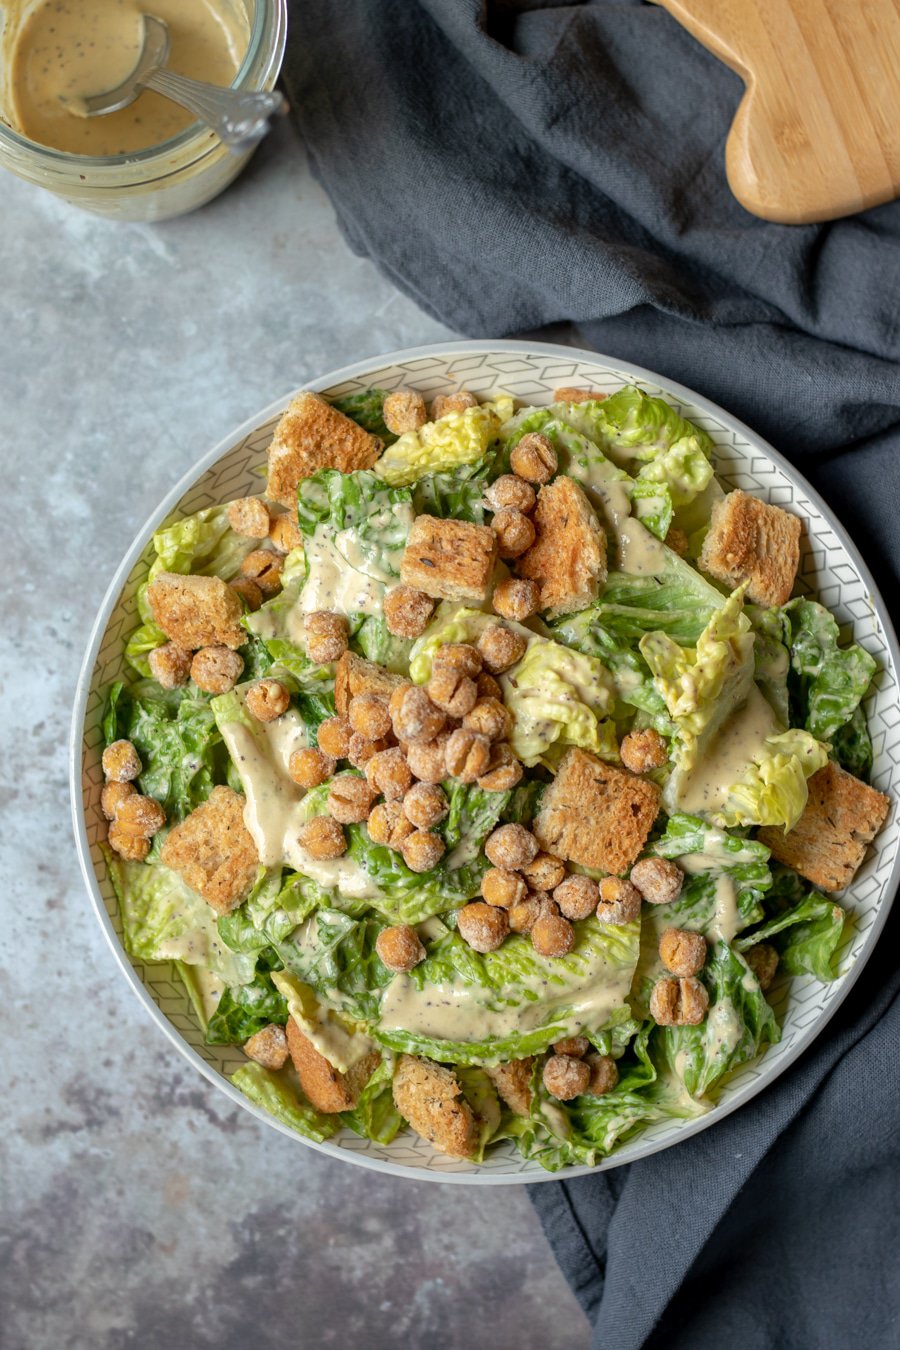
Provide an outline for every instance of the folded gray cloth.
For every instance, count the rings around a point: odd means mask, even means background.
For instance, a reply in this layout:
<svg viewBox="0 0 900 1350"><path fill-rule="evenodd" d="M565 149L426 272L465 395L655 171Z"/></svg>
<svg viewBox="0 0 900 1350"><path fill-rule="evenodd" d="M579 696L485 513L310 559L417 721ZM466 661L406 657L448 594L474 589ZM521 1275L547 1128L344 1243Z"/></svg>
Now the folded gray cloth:
<svg viewBox="0 0 900 1350"><path fill-rule="evenodd" d="M900 367L900 203L823 226L783 227L752 218L731 196L724 177L724 145L742 83L658 8L631 0L566 4L543 0L299 0L292 7L285 81L313 166L330 195L347 240L430 313L468 336L492 336L554 327L553 335L653 368L716 399L770 439L835 505L890 595L900 577ZM595 1345L613 1350L642 1346L800 1350L900 1346L896 1099L900 1036L895 922L847 1003L811 1051L751 1105L696 1138L641 1163L574 1182L537 1186L531 1193L561 1266L595 1323Z"/></svg>

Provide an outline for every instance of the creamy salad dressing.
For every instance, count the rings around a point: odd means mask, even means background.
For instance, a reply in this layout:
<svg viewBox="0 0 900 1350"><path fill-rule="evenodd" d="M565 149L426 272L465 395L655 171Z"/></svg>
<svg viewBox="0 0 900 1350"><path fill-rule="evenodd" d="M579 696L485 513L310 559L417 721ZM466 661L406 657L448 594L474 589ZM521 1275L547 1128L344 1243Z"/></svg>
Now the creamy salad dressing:
<svg viewBox="0 0 900 1350"><path fill-rule="evenodd" d="M654 574L665 568L666 558L664 545L650 533L642 523L633 516L631 498L624 481L617 478L600 479L588 471L582 475L603 516L603 521L612 533L616 547L618 569L630 575Z"/></svg>
<svg viewBox="0 0 900 1350"><path fill-rule="evenodd" d="M420 990L408 974L397 975L386 987L381 1006L380 1028L387 1030L405 1030L434 1039L465 1042L487 1039L501 1039L528 1032L554 1021L556 1015L564 1016L568 1028L600 1029L624 1002L630 988L634 966L613 967L600 951L591 952L587 968L567 979L565 983L516 981L515 1005L506 1007L490 1006L500 1002L500 994L460 982L432 984Z"/></svg>
<svg viewBox="0 0 900 1350"><path fill-rule="evenodd" d="M286 1000L290 1015L321 1055L341 1073L346 1073L375 1048L373 1040L349 1025L335 1012L319 1002L312 988L284 972L272 972L272 981ZM314 919L306 927L311 930L310 945L315 941Z"/></svg>
<svg viewBox="0 0 900 1350"><path fill-rule="evenodd" d="M678 794L678 807L689 813L712 813L722 809L727 801L730 788L741 779L754 756L763 750L765 739L781 730L773 709L757 686L752 684L746 704L727 720L693 772L688 775Z"/></svg>
<svg viewBox="0 0 900 1350"><path fill-rule="evenodd" d="M714 873L715 889L715 906L711 923L706 931L708 936L731 944L741 925L741 918L737 903L737 888L733 877L721 871L722 861L713 856L701 853L695 853L675 858L676 863L686 874L693 875L710 872ZM735 856L735 862L740 860Z"/></svg>

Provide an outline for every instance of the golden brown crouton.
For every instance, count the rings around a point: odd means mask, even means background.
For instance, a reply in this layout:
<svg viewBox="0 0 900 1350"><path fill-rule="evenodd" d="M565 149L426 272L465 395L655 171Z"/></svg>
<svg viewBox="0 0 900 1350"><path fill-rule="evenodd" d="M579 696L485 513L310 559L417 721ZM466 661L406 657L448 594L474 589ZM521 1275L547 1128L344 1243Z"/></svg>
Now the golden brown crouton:
<svg viewBox="0 0 900 1350"><path fill-rule="evenodd" d="M259 864L256 846L243 821L244 797L226 786L216 786L206 801L171 830L162 846L161 859L165 865L180 873L186 883L220 914L228 914L239 905L256 880Z"/></svg>
<svg viewBox="0 0 900 1350"><path fill-rule="evenodd" d="M758 832L758 839L768 847L777 860L791 867L822 890L829 892L839 891L849 885L864 858L866 849L882 826L889 810L890 799L830 761L809 779L807 805L793 830L785 832L775 827L765 827Z"/></svg>
<svg viewBox="0 0 900 1350"><path fill-rule="evenodd" d="M530 1084L534 1058L529 1057L486 1068L486 1072L501 1098L516 1115L525 1116L529 1114L531 1103L531 1089Z"/></svg>
<svg viewBox="0 0 900 1350"><path fill-rule="evenodd" d="M416 1133L431 1143L439 1151L454 1157L472 1158L477 1150L479 1139L478 1121L463 1095L459 1082L451 1070L426 1059L404 1054L399 1057L393 1080L393 1097L397 1109Z"/></svg>
<svg viewBox="0 0 900 1350"><path fill-rule="evenodd" d="M378 1050L372 1050L350 1067L346 1073L341 1073L318 1051L293 1018L289 1017L285 1028L289 1053L304 1093L314 1108L325 1114L334 1114L355 1108L360 1093L378 1064L380 1057Z"/></svg>
<svg viewBox="0 0 900 1350"><path fill-rule="evenodd" d="M581 865L616 874L623 872L632 864L642 849L659 810L660 789L645 779L634 777L582 750L573 747L563 757L555 780L545 791L540 812L533 824L533 831L542 849Z"/></svg>
<svg viewBox="0 0 900 1350"><path fill-rule="evenodd" d="M282 1069L288 1058L288 1046L284 1027L276 1024L268 1024L249 1038L243 1045L244 1054L267 1069L277 1070Z"/></svg>
<svg viewBox="0 0 900 1350"><path fill-rule="evenodd" d="M730 493L713 506L710 527L703 544L699 564L700 569L725 584L735 586L748 581L747 599L764 606L781 606L790 598L799 563L800 520L776 506L770 505L739 489Z"/></svg>
<svg viewBox="0 0 900 1350"><path fill-rule="evenodd" d="M561 474L551 484L541 487L533 518L537 533L537 540L518 561L515 567L520 576L537 582L540 587L540 608L553 616L574 612L585 608L596 600L600 585L605 582L607 573L605 533L588 499L578 484Z"/></svg>
<svg viewBox="0 0 900 1350"><path fill-rule="evenodd" d="M404 682L400 676L392 674L380 666L346 650L337 663L335 673L335 700L337 713L343 717L347 716L351 700L363 694L385 695L389 698L396 688Z"/></svg>
<svg viewBox="0 0 900 1350"><path fill-rule="evenodd" d="M147 600L156 622L170 640L182 648L193 651L210 646L224 646L235 650L248 639L240 624L243 609L239 595L219 577L160 573L147 588Z"/></svg>
<svg viewBox="0 0 900 1350"><path fill-rule="evenodd" d="M434 598L481 604L486 597L496 556L496 539L490 528L456 520L420 515L414 521L401 563L401 579L404 584L414 587Z"/></svg>
<svg viewBox="0 0 900 1350"><path fill-rule="evenodd" d="M268 453L269 472L267 494L269 500L293 507L299 481L322 468L335 468L345 472L371 468L381 453L381 443L318 395L306 390L293 400L277 425Z"/></svg>

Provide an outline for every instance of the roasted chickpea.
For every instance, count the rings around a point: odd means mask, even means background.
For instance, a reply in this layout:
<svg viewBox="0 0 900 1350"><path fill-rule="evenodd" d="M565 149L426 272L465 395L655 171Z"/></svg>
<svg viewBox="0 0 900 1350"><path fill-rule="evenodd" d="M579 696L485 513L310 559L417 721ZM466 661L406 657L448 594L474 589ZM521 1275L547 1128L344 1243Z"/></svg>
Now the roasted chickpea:
<svg viewBox="0 0 900 1350"><path fill-rule="evenodd" d="M549 958L560 958L568 954L575 946L575 931L570 922L560 915L542 909L531 931L532 944L539 955Z"/></svg>
<svg viewBox="0 0 900 1350"><path fill-rule="evenodd" d="M445 750L445 763L448 774L464 783L473 783L487 770L490 760L490 744L486 738L463 728L458 728L449 735Z"/></svg>
<svg viewBox="0 0 900 1350"><path fill-rule="evenodd" d="M475 901L468 904L457 912L457 925L460 935L466 943L476 951L486 953L493 951L501 946L509 930L509 923L505 909Z"/></svg>
<svg viewBox="0 0 900 1350"><path fill-rule="evenodd" d="M413 775L401 750L396 747L375 753L367 762L365 768L366 779L374 792L382 795L389 800L402 800L413 784Z"/></svg>
<svg viewBox="0 0 900 1350"><path fill-rule="evenodd" d="M630 881L613 876L602 878L599 887L599 902L596 909L597 918L602 923L621 925L632 922L640 916L641 894Z"/></svg>
<svg viewBox="0 0 900 1350"><path fill-rule="evenodd" d="M339 660L347 649L348 643L348 620L342 615L327 611L314 611L306 614L304 621L304 633L309 659L317 664L327 664Z"/></svg>
<svg viewBox="0 0 900 1350"><path fill-rule="evenodd" d="M529 887L535 891L551 892L565 880L565 863L554 855L543 852L538 852L530 863L526 864L520 870Z"/></svg>
<svg viewBox="0 0 900 1350"><path fill-rule="evenodd" d="M443 840L436 834L422 830L415 830L401 842L400 851L407 866L414 872L421 873L432 870L439 862L445 851Z"/></svg>
<svg viewBox="0 0 900 1350"><path fill-rule="evenodd" d="M477 784L482 790L490 792L509 790L519 782L523 775L523 766L513 753L509 746L504 743L496 743L491 746L490 758L486 772L477 779Z"/></svg>
<svg viewBox="0 0 900 1350"><path fill-rule="evenodd" d="M491 868L484 874L481 884L481 894L486 903L508 909L525 899L528 892L524 880L517 872L502 868Z"/></svg>
<svg viewBox="0 0 900 1350"><path fill-rule="evenodd" d="M650 1014L660 1026L697 1025L703 1021L708 1010L709 996L705 986L694 977L682 978L665 977L656 983L650 997Z"/></svg>
<svg viewBox="0 0 900 1350"><path fill-rule="evenodd" d="M554 390L554 402L576 403L605 400L606 394L581 387L564 386Z"/></svg>
<svg viewBox="0 0 900 1350"><path fill-rule="evenodd" d="M107 780L117 782L130 782L137 778L142 770L141 760L134 745L128 739L120 739L107 746L102 755L102 770Z"/></svg>
<svg viewBox="0 0 900 1350"><path fill-rule="evenodd" d="M232 589L240 595L250 612L255 612L260 608L263 602L263 594L259 586L252 579L245 577L239 577L230 583Z"/></svg>
<svg viewBox="0 0 900 1350"><path fill-rule="evenodd" d="M455 670L462 675L477 679L482 669L482 659L476 647L467 643L448 643L438 648L434 655L432 665L434 670L440 668L447 668Z"/></svg>
<svg viewBox="0 0 900 1350"><path fill-rule="evenodd" d="M269 537L276 550L286 555L302 545L302 535L296 522L292 515L284 513L277 516L270 522Z"/></svg>
<svg viewBox="0 0 900 1350"><path fill-rule="evenodd" d="M258 721L269 722L277 719L285 713L290 703L290 692L284 684L273 678L267 678L258 681L248 690L245 701L245 706Z"/></svg>
<svg viewBox="0 0 900 1350"><path fill-rule="evenodd" d="M373 807L368 819L367 825L369 836L374 843L386 846L396 851L400 849L402 842L413 832L414 826L404 814L401 802L383 802Z"/></svg>
<svg viewBox="0 0 900 1350"><path fill-rule="evenodd" d="M566 1055L555 1054L546 1061L542 1074L544 1086L549 1094L559 1100L567 1101L573 1099L586 1091L590 1081L590 1068L582 1060Z"/></svg>
<svg viewBox="0 0 900 1350"><path fill-rule="evenodd" d="M383 611L386 624L390 633L405 639L414 639L420 636L427 626L434 608L435 601L422 591L407 585L398 585L386 593L383 603Z"/></svg>
<svg viewBox="0 0 900 1350"><path fill-rule="evenodd" d="M445 794L439 786L423 782L419 782L410 787L403 799L403 811L406 816L417 829L429 829L441 821L448 813L448 804Z"/></svg>
<svg viewBox="0 0 900 1350"><path fill-rule="evenodd" d="M528 433L520 438L510 455L510 466L515 474L531 483L542 484L549 482L556 472L558 464L557 454L548 438L540 433Z"/></svg>
<svg viewBox="0 0 900 1350"><path fill-rule="evenodd" d="M446 714L434 704L425 690L421 687L411 686L405 689L393 718L393 730L398 739L412 743L433 741L444 728L446 721Z"/></svg>
<svg viewBox="0 0 900 1350"><path fill-rule="evenodd" d="M511 621L524 622L538 612L540 605L540 588L537 582L529 579L510 577L499 582L495 587L492 598L492 605L495 612L500 616Z"/></svg>
<svg viewBox="0 0 900 1350"><path fill-rule="evenodd" d="M620 757L625 768L636 774L644 774L665 764L668 758L667 744L657 730L650 728L629 732L623 739L620 745Z"/></svg>
<svg viewBox="0 0 900 1350"><path fill-rule="evenodd" d="M337 775L332 781L327 801L327 808L332 817L342 824L357 823L367 819L376 795L365 778L349 773Z"/></svg>
<svg viewBox="0 0 900 1350"><path fill-rule="evenodd" d="M334 716L323 721L318 728L317 737L319 748L327 755L336 760L347 757L350 747L350 741L352 730L348 719L340 716Z"/></svg>
<svg viewBox="0 0 900 1350"><path fill-rule="evenodd" d="M515 474L507 474L501 476L486 488L483 500L490 511L497 512L510 507L528 515L534 508L536 503L535 493L530 483Z"/></svg>
<svg viewBox="0 0 900 1350"><path fill-rule="evenodd" d="M364 770L368 762L374 755L390 748L390 741L386 738L375 740L371 740L358 732L352 732L350 738L348 752L346 757L355 768Z"/></svg>
<svg viewBox="0 0 900 1350"><path fill-rule="evenodd" d="M262 539L268 535L270 527L270 518L268 509L260 498L246 497L231 502L227 510L227 516L230 527L236 533L247 538Z"/></svg>
<svg viewBox="0 0 900 1350"><path fill-rule="evenodd" d="M678 866L670 860L656 857L650 857L640 861L631 868L630 880L636 886L644 900L651 904L671 903L680 895L684 880L684 874Z"/></svg>
<svg viewBox="0 0 900 1350"><path fill-rule="evenodd" d="M491 528L497 541L498 556L503 559L516 559L528 550L534 542L536 535L535 527L529 517L514 508L508 507L500 510L492 517Z"/></svg>
<svg viewBox="0 0 900 1350"><path fill-rule="evenodd" d="M589 1084L586 1091L589 1095L598 1096L604 1095L615 1088L619 1080L618 1070L615 1061L609 1056L597 1054L591 1054L585 1059L591 1074Z"/></svg>
<svg viewBox="0 0 900 1350"><path fill-rule="evenodd" d="M154 836L166 823L165 811L159 802L154 799L135 792L129 795L118 807L115 818L122 831L148 838Z"/></svg>
<svg viewBox="0 0 900 1350"><path fill-rule="evenodd" d="M392 725L387 698L373 693L363 693L351 699L348 708L348 717L352 729L371 740L383 739L391 734Z"/></svg>
<svg viewBox="0 0 900 1350"><path fill-rule="evenodd" d="M426 952L414 928L408 925L398 925L383 929L376 938L375 947L378 956L387 969L398 973L407 972L424 959Z"/></svg>
<svg viewBox="0 0 900 1350"><path fill-rule="evenodd" d="M151 674L165 690L183 686L189 678L192 658L192 653L173 642L169 642L149 652L148 661Z"/></svg>
<svg viewBox="0 0 900 1350"><path fill-rule="evenodd" d="M699 973L705 963L707 952L706 940L701 934L675 928L667 928L661 936L659 943L659 954L663 964L672 974L682 977L694 976Z"/></svg>
<svg viewBox="0 0 900 1350"><path fill-rule="evenodd" d="M664 544L679 556L683 558L687 556L689 548L689 538L685 531L678 527L671 525L665 537Z"/></svg>
<svg viewBox="0 0 900 1350"><path fill-rule="evenodd" d="M346 852L347 842L342 826L330 816L319 816L311 819L300 826L297 837L300 844L315 860L332 860L341 856Z"/></svg>
<svg viewBox="0 0 900 1350"><path fill-rule="evenodd" d="M502 702L503 694L500 684L494 677L483 670L476 678L476 686L479 700L492 698Z"/></svg>
<svg viewBox="0 0 900 1350"><path fill-rule="evenodd" d="M150 849L150 841L146 835L136 833L124 829L117 820L113 820L110 824L108 832L108 841L110 848L126 861L143 862L146 858Z"/></svg>
<svg viewBox="0 0 900 1350"><path fill-rule="evenodd" d="M747 963L757 979L760 989L764 992L769 989L774 979L779 961L778 951L768 943L759 943L751 948L745 955Z"/></svg>
<svg viewBox="0 0 900 1350"><path fill-rule="evenodd" d="M113 820L124 801L136 792L132 782L120 782L112 781L106 783L102 789L100 802L102 811L107 820Z"/></svg>
<svg viewBox="0 0 900 1350"><path fill-rule="evenodd" d="M283 1068L288 1058L288 1048L285 1028L276 1024L268 1024L252 1036L244 1043L242 1048L247 1057L269 1069L276 1070Z"/></svg>
<svg viewBox="0 0 900 1350"><path fill-rule="evenodd" d="M406 691L415 687L410 680L403 680L394 688L389 697L388 702L388 709L393 723L395 721L401 707Z"/></svg>
<svg viewBox="0 0 900 1350"><path fill-rule="evenodd" d="M438 665L434 669L427 686L428 695L434 703L452 718L463 718L474 706L477 699L477 688L473 679L462 674L452 667Z"/></svg>
<svg viewBox="0 0 900 1350"><path fill-rule="evenodd" d="M504 672L521 659L526 649L526 639L519 634L498 624L492 624L483 631L477 645L485 666L490 673L495 675Z"/></svg>
<svg viewBox="0 0 900 1350"><path fill-rule="evenodd" d="M578 1058L586 1056L590 1048L590 1042L586 1036L573 1036L554 1043L553 1048L555 1054Z"/></svg>
<svg viewBox="0 0 900 1350"><path fill-rule="evenodd" d="M436 420L452 412L459 413L477 405L477 400L474 395L466 391L460 391L447 395L438 395L433 399L431 407L431 420Z"/></svg>
<svg viewBox="0 0 900 1350"><path fill-rule="evenodd" d="M197 651L191 663L191 678L198 688L216 695L223 694L231 690L239 678L244 668L244 662L239 653L224 646L210 646Z"/></svg>
<svg viewBox="0 0 900 1350"><path fill-rule="evenodd" d="M241 572L243 576L254 581L265 597L274 596L281 588L281 574L284 560L282 555L274 551L266 549L257 549L248 554L241 563Z"/></svg>
<svg viewBox="0 0 900 1350"><path fill-rule="evenodd" d="M319 749L310 747L293 751L288 761L288 772L293 781L307 789L312 789L333 776L337 767L336 760Z"/></svg>
<svg viewBox="0 0 900 1350"><path fill-rule="evenodd" d="M513 870L519 869L534 860L539 850L539 846L533 834L520 824L512 823L499 826L486 839L484 849L486 856L495 867Z"/></svg>
<svg viewBox="0 0 900 1350"><path fill-rule="evenodd" d="M522 900L511 906L508 911L509 926L511 931L521 933L530 933L541 912L541 903L534 894L527 896Z"/></svg>
<svg viewBox="0 0 900 1350"><path fill-rule="evenodd" d="M434 741L426 743L413 743L408 746L406 752L408 764L415 778L426 784L433 785L441 783L448 775L446 761L446 746L451 732L440 734Z"/></svg>
<svg viewBox="0 0 900 1350"><path fill-rule="evenodd" d="M502 702L494 698L485 698L477 701L463 717L463 728L477 733L492 741L506 737L512 729L512 717Z"/></svg>
<svg viewBox="0 0 900 1350"><path fill-rule="evenodd" d="M402 388L388 394L384 400L382 416L385 424L390 431L398 436L410 431L416 431L427 422L427 414L424 400L419 393L407 388Z"/></svg>
<svg viewBox="0 0 900 1350"><path fill-rule="evenodd" d="M553 898L563 915L570 920L583 920L596 911L600 896L600 889L595 881L588 877L578 874L571 874L553 889Z"/></svg>

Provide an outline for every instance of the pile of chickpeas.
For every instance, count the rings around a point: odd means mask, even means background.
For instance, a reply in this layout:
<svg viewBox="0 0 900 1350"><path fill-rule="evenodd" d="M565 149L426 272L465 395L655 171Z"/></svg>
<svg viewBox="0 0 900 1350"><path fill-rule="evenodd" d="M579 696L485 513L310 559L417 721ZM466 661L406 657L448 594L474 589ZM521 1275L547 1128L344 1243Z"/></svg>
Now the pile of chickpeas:
<svg viewBox="0 0 900 1350"><path fill-rule="evenodd" d="M101 810L109 822L108 841L112 850L125 860L143 862L150 851L150 839L167 823L164 809L155 799L138 793L133 784L143 769L137 749L130 740L122 739L111 743L104 751L101 760L105 781L101 794Z"/></svg>
<svg viewBox="0 0 900 1350"><path fill-rule="evenodd" d="M612 1057L591 1052L590 1042L587 1037L579 1035L556 1042L552 1048L553 1052L545 1061L542 1072L543 1084L549 1094L559 1100L567 1101L581 1095L603 1096L617 1085L619 1078L617 1066Z"/></svg>

